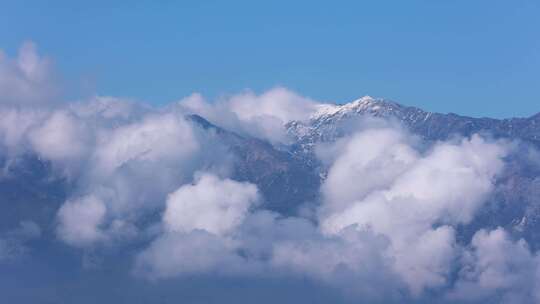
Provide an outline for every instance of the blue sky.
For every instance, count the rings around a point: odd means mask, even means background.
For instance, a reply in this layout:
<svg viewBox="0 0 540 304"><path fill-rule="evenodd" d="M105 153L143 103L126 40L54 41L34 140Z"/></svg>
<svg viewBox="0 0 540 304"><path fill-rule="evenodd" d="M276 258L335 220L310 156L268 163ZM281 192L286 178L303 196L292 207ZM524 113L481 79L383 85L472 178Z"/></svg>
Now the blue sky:
<svg viewBox="0 0 540 304"><path fill-rule="evenodd" d="M276 1L138 1L136 5L118 1L113 4L103 1L80 2L64 1L15 1L0 4L0 48L13 55L24 40L35 41L41 53L53 58L66 87L66 95L71 98L94 94L122 96L159 104L176 100L196 91L212 98L249 88L258 92L281 85L318 100L344 102L366 95L388 98L404 104L418 106L432 111L451 112L476 116L528 116L540 110L540 2L533 0L511 1L414 0L407 1Z"/></svg>

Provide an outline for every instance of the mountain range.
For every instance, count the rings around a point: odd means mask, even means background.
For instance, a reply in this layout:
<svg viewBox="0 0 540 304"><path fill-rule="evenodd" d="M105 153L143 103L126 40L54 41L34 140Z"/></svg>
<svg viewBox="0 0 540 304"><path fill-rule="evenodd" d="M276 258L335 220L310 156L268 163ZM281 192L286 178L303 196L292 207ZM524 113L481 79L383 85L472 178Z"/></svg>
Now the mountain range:
<svg viewBox="0 0 540 304"><path fill-rule="evenodd" d="M267 207L283 214L294 214L304 205L317 204L318 192L327 170L315 157L315 147L322 143L332 144L347 133L347 126L362 118L380 118L393 121L409 130L413 134L421 138L426 145L455 137L468 137L476 133L498 140L506 140L514 146L513 152L507 157L505 170L495 182L496 188L488 202L478 213L474 221L468 225L460 227L460 237L468 241L474 232L481 228L505 227L517 237L523 237L534 247L540 246L540 237L535 233L540 227L540 158L537 150L540 146L540 113L527 118L513 118L503 119L467 117L451 113L447 114L435 113L381 99L365 97L346 104L331 104L319 105L319 109L306 121L291 121L286 124L287 132L293 139L291 144L285 147L275 147L259 140L237 135L238 141L230 146L241 156L235 177L256 183L268 200ZM219 128L199 117L207 125ZM235 134L222 129L222 134ZM265 172L264 176L258 176L257 172Z"/></svg>
<svg viewBox="0 0 540 304"><path fill-rule="evenodd" d="M346 104L333 104L318 105L318 109L308 120L288 122L285 126L291 140L290 144L277 146L262 140L225 129L196 114L187 116L188 121L199 128L215 130L215 135L235 156L236 160L232 176L235 180L252 182L257 185L265 198L264 208L288 215L297 214L305 205L318 205L319 189L327 170L315 157L315 147L321 143L333 143L346 134L347 125L362 117L369 117L389 119L405 127L427 143L448 139L457 136L470 136L475 133L510 141L516 146L515 151L508 158L507 167L496 182L497 187L489 201L471 224L461 227L461 237L467 239L480 227L504 227L524 238L534 247L540 246L540 237L534 233L540 226L540 162L535 151L540 147L540 113L527 118L494 119L490 118L476 118L451 114L434 113L385 100L365 97ZM0 181L0 207L3 211L1 225L8 228L23 219L29 219L52 230L56 210L70 193L70 185L66 180L51 177L51 165L34 155L26 154L12 160L2 159L5 175Z"/></svg>

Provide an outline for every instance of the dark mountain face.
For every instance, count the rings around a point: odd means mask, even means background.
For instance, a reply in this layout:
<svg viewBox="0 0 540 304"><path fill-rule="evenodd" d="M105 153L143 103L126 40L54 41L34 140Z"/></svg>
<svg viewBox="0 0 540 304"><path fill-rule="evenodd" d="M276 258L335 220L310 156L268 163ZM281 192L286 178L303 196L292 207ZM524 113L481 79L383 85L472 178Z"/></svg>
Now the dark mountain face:
<svg viewBox="0 0 540 304"><path fill-rule="evenodd" d="M187 118L204 129L210 129L215 131L218 138L232 153L235 159L232 178L239 181L246 181L256 184L265 199L265 207L285 215L295 214L301 204L315 201L320 184L320 180L314 167L300 159L294 157L289 151L277 149L267 142L254 138L242 136L214 125L198 115L191 115Z"/></svg>

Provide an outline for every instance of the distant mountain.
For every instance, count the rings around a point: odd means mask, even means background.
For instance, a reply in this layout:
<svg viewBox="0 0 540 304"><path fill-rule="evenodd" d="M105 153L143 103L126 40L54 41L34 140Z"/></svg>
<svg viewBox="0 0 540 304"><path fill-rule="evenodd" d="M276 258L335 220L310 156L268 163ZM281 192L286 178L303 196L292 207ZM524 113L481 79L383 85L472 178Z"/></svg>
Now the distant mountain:
<svg viewBox="0 0 540 304"><path fill-rule="evenodd" d="M506 169L496 182L496 189L489 201L470 225L460 228L462 232L459 236L465 239L470 238L473 232L483 228L502 226L513 232L518 237L523 237L535 248L540 248L540 235L535 232L540 231L540 165L530 158L530 148L540 148L540 113L527 118L494 119L490 118L473 118L450 113L446 114L427 112L415 107L404 106L394 102L368 97L364 97L350 103L339 105L321 105L318 112L306 121L292 121L286 125L288 133L295 139L291 147L292 154L317 168L313 149L319 142L332 143L344 135L348 125L361 117L376 117L394 120L428 142L447 139L453 136L468 136L478 133L497 138L504 138L517 143L516 151L508 157ZM322 173L324 177L324 168L319 168Z"/></svg>
<svg viewBox="0 0 540 304"><path fill-rule="evenodd" d="M395 120L426 141L443 140L456 135L468 136L474 133L484 133L495 137L519 140L517 151L508 158L506 171L498 179L495 193L478 215L476 221L461 229L460 237L466 239L480 227L506 227L518 236L526 238L533 247L540 247L540 235L534 232L540 231L540 164L533 163L527 153L529 147L540 147L540 114L527 118L496 119L486 118L474 118L450 114L431 113L414 107L409 107L385 100L364 97L350 103L341 105L320 105L318 111L305 121L292 121L286 124L287 131L293 141L289 146L276 147L265 141L233 132L212 123L198 115L186 116L193 125L204 130L212 130L215 137L231 152L235 159L232 178L241 181L248 181L257 185L266 200L262 207L287 215L296 214L303 204L318 204L319 189L326 172L313 153L315 145L322 142L331 143L344 135L348 124L361 117L378 117ZM33 220L52 233L57 209L70 194L70 186L63 179L51 179L51 165L33 155L25 155L14 160L0 159L0 164L4 169L4 175L0 180L0 204L2 208L2 223L11 226L23 219Z"/></svg>
<svg viewBox="0 0 540 304"><path fill-rule="evenodd" d="M447 114L428 112L415 107L404 106L397 103L380 99L375 99L368 96L343 105L321 105L319 111L306 122L292 121L287 124L287 130L303 148L308 148L318 142L332 141L341 135L339 126L348 120L362 116L368 116L394 119L410 129L414 133L428 140L444 140L453 135L469 136L475 133L487 133L493 136L524 140L540 147L540 113L528 118L495 119L491 118L472 118L451 113Z"/></svg>
<svg viewBox="0 0 540 304"><path fill-rule="evenodd" d="M320 186L328 169L322 166L314 155L314 147L319 143L332 143L347 133L347 128L361 117L377 117L393 120L405 127L428 143L438 140L443 140L456 136L469 136L475 133L479 133L497 138L504 138L518 142L516 152L508 156L506 169L496 182L497 186L492 196L471 224L461 227L460 237L466 242L478 228L484 228L502 226L515 233L516 237L525 237L533 247L540 246L540 236L535 232L540 230L540 165L531 160L528 152L530 147L540 147L540 114L527 118L494 119L490 118L475 118L451 114L432 113L413 107L404 106L394 102L368 97L364 97L350 103L339 105L320 105L318 111L305 121L292 121L286 124L287 131L293 140L291 146L277 148L262 140L240 135L217 126L194 114L188 118L203 128L213 128L220 139L237 157L234 174L235 179L252 182L258 185L267 201L264 207L285 214L295 214L300 206L306 203L316 204Z"/></svg>
<svg viewBox="0 0 540 304"><path fill-rule="evenodd" d="M233 171L233 179L241 181L248 181L256 184L266 199L265 207L283 214L294 214L299 204L315 200L320 184L320 180L314 167L300 159L293 157L289 151L277 149L267 142L259 139L240 135L217 126L198 115L190 115L186 117L197 126L207 129L214 130L217 137L232 153L235 157L235 165Z"/></svg>

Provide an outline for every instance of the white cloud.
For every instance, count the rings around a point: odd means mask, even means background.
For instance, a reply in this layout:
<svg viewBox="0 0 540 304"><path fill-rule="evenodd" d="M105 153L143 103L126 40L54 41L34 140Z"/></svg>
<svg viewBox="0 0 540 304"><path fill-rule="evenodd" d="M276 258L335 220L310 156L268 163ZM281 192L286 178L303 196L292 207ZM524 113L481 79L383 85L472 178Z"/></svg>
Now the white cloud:
<svg viewBox="0 0 540 304"><path fill-rule="evenodd" d="M143 114L152 110L152 107L142 104L133 102L129 100L108 96L95 96L87 100L81 101L70 104L70 108L76 115L86 119L95 121L97 123L108 125L112 123L124 123L142 116Z"/></svg>
<svg viewBox="0 0 540 304"><path fill-rule="evenodd" d="M360 229L368 228L389 238L391 242L387 253L395 260L394 269L408 284L414 294L420 294L424 288L445 286L456 253L455 234L452 225L469 222L478 208L483 204L493 187L493 180L503 167L502 159L507 153L505 146L498 143L490 143L477 136L457 142L437 142L434 147L423 153L415 151L402 131L393 129L365 130L350 139L331 167L322 189L325 201L320 214L323 231L328 234L335 234L352 225Z"/></svg>
<svg viewBox="0 0 540 304"><path fill-rule="evenodd" d="M39 106L46 105L54 101L58 89L54 81L54 76L49 59L40 57L37 53L35 45L31 42L25 42L19 50L17 58L13 59L9 58L0 50L0 104L16 106Z"/></svg>
<svg viewBox="0 0 540 304"><path fill-rule="evenodd" d="M163 218L167 230L175 232L182 232L186 233L199 229L218 235L226 234L239 225L243 220L249 208L258 201L258 194L257 189L254 185L246 183L240 183L229 179L221 180L216 176L204 173L200 176L194 185L184 185L170 195L167 200L167 207Z"/></svg>
<svg viewBox="0 0 540 304"><path fill-rule="evenodd" d="M35 110L11 108L4 107L0 109L0 114L2 118L0 121L0 145L5 148L8 154L15 155L23 152L29 149L28 138L28 132L33 128L40 125L48 115L48 113L43 111Z"/></svg>
<svg viewBox="0 0 540 304"><path fill-rule="evenodd" d="M94 245L97 241L133 235L135 221L149 210L155 210L163 206L167 194L182 184L191 180L193 173L202 167L208 170L224 171L230 161L228 154L208 131L198 130L184 118L182 113L174 113L108 97L95 97L87 103L82 102L54 108L42 107L36 110L14 105L3 105L0 109L5 119L0 122L0 139L8 157L29 153L35 154L55 168L55 173L67 177L73 188L70 196L58 213L60 225L58 231L60 237L68 243L81 247ZM86 212L93 216L79 225L79 217ZM31 62L27 62L25 69L31 69Z"/></svg>
<svg viewBox="0 0 540 304"><path fill-rule="evenodd" d="M183 118L172 114L154 115L151 114L146 116L140 121L100 133L98 139L96 150L94 156L97 168L104 173L113 171L130 162L167 162L185 159L193 155L199 148L197 141L190 126Z"/></svg>
<svg viewBox="0 0 540 304"><path fill-rule="evenodd" d="M305 120L317 111L319 103L311 99L299 95L285 88L278 87L270 90L258 95L250 91L245 92L221 99L213 103L206 102L200 94L194 94L180 101L177 105L186 110L198 114L223 127L245 134L267 140L274 143L285 143L289 141L284 125L293 120Z"/></svg>
<svg viewBox="0 0 540 304"><path fill-rule="evenodd" d="M58 232L59 237L67 243L74 246L83 247L105 239L105 236L100 226L104 223L106 212L106 208L105 203L95 196L87 196L74 200L69 200L59 209L58 214L59 223Z"/></svg>
<svg viewBox="0 0 540 304"><path fill-rule="evenodd" d="M526 242L522 239L513 241L508 233L501 227L491 231L481 230L477 232L472 239L470 248L463 257L463 266L459 274L459 278L453 291L449 292L449 299L456 300L495 301L502 303L538 303L540 296L538 289L540 285L540 258L531 252Z"/></svg>
<svg viewBox="0 0 540 304"><path fill-rule="evenodd" d="M38 154L46 159L59 162L67 160L80 160L87 151L88 132L84 126L84 122L76 119L73 115L66 111L55 111L44 121L42 125L36 128L29 133L29 140L34 149Z"/></svg>
<svg viewBox="0 0 540 304"><path fill-rule="evenodd" d="M269 117L277 119L283 124L293 120L303 120L308 119L310 115L316 112L318 103L311 99L299 95L285 88L278 87L258 95L248 91L242 94L233 95L228 101L232 112L238 115L241 120L248 121Z"/></svg>
<svg viewBox="0 0 540 304"><path fill-rule="evenodd" d="M243 259L234 252L238 244L229 235L240 225L248 214L248 209L257 202L259 198L256 186L248 183L241 183L228 179L221 179L214 175L203 172L192 185L184 185L168 196L166 210L163 216L163 223L165 227L165 233L152 243L138 258L137 271L153 277L166 277L183 274L218 271L224 267L229 271L237 265L243 265Z"/></svg>
<svg viewBox="0 0 540 304"><path fill-rule="evenodd" d="M346 139L330 152L335 156L326 155L331 164L328 176L321 190L325 198L319 213L320 226L305 219L295 217L283 218L271 212L249 210L257 190L252 186L203 174L193 185L184 185L169 196L163 219L165 232L137 257L137 273L155 278L163 278L196 273L206 274L277 275L306 275L374 301L399 301L409 297L422 298L427 288L436 292L451 286L451 275L463 251L456 241L455 226L470 222L476 211L485 201L493 187L493 181L503 168L503 159L509 151L505 143L487 141L479 136L435 144L427 150L418 148L417 139L395 126L376 124Z"/></svg>
<svg viewBox="0 0 540 304"><path fill-rule="evenodd" d="M339 211L352 201L362 199L368 194L391 184L395 178L409 168L418 158L418 154L410 144L411 140L408 135L399 129L389 128L369 129L344 140L336 146L341 146L341 150L333 151L336 156L326 179L322 187L322 192L326 203L324 207L334 211Z"/></svg>
<svg viewBox="0 0 540 304"><path fill-rule="evenodd" d="M108 227L95 234L88 233L101 239L100 233L111 239L119 237L134 236L133 222L148 212L155 212L164 206L166 195L182 184L190 181L194 172L204 166L210 170L214 167L219 168L222 162L228 162L227 153L220 150L220 144L204 137L210 136L202 131L196 133L191 125L180 116L168 113L148 113L138 120L131 122L131 120L119 126L101 126L95 130L95 145L92 145L82 175L78 177L78 192L94 197L105 204L102 226ZM74 239L80 235L82 239L80 245L93 245L93 242L86 242L86 234L75 231L72 236L66 239L71 243L78 243ZM58 215L67 223L70 217L77 219L77 213L62 213L62 208ZM215 152L222 152L215 155L201 151L201 146L212 145ZM58 231L67 236L71 227L77 226L66 225ZM69 200L64 206L69 206L72 204Z"/></svg>
<svg viewBox="0 0 540 304"><path fill-rule="evenodd" d="M141 275L153 278L166 278L184 275L203 274L218 274L222 269L244 264L243 259L234 253L235 245L228 240L206 232L202 230L196 230L189 233L166 233L158 238L144 251L137 258L135 271Z"/></svg>
<svg viewBox="0 0 540 304"><path fill-rule="evenodd" d="M286 275L297 275L301 277L312 277L369 302L379 302L383 300L389 302L403 297L399 295L399 290L403 289L404 285L399 278L395 276L391 268L391 260L386 258L384 252L389 243L387 239L368 230L360 231L349 229L335 236L323 236L316 227L312 227L312 232L301 238L293 238L286 236L281 237L273 243L271 263L272 268ZM276 220L273 225L288 225L287 233L293 234L297 226L290 223L298 220L290 219L286 221Z"/></svg>

